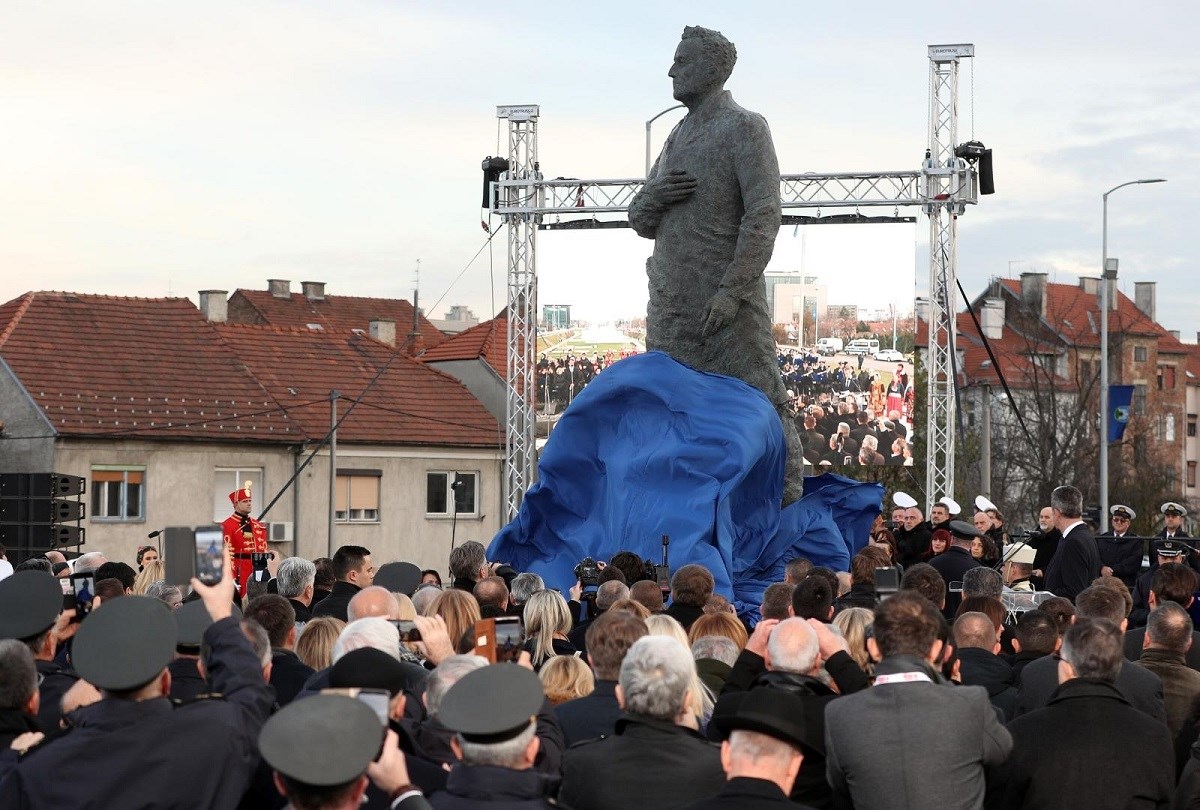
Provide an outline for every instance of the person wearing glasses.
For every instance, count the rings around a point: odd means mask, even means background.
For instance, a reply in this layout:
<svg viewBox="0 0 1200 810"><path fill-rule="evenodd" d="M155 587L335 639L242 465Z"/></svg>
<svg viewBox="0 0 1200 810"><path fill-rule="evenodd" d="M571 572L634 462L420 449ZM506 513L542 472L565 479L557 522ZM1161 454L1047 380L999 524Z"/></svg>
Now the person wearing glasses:
<svg viewBox="0 0 1200 810"><path fill-rule="evenodd" d="M1132 520L1136 519L1136 512L1128 506L1117 504L1109 508L1111 531L1097 535L1096 540L1101 563L1100 575L1117 577L1132 590L1140 570L1143 552L1143 540L1130 532Z"/></svg>

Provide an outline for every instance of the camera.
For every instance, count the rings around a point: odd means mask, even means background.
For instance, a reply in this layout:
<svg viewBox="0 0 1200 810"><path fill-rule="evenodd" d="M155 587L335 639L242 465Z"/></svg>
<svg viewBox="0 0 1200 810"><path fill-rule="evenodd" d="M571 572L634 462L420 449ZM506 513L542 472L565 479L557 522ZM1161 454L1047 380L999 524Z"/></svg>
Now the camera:
<svg viewBox="0 0 1200 810"><path fill-rule="evenodd" d="M573 574L583 587L599 587L600 569L595 560L590 557L585 557L582 561L575 566Z"/></svg>

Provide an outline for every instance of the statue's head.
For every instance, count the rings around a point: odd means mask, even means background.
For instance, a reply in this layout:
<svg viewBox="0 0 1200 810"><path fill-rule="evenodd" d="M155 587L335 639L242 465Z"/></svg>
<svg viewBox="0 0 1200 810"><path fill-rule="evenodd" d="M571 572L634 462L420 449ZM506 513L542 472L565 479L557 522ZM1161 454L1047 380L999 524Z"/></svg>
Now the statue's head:
<svg viewBox="0 0 1200 810"><path fill-rule="evenodd" d="M673 80L673 94L675 99L689 105L722 87L731 74L736 60L736 47L719 32L701 27L689 26L684 29L669 75Z"/></svg>

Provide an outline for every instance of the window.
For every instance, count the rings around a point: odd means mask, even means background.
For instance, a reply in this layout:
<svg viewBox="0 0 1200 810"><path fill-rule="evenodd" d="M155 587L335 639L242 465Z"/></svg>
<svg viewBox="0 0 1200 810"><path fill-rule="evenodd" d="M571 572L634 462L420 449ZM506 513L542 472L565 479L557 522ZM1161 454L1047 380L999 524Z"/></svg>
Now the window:
<svg viewBox="0 0 1200 810"><path fill-rule="evenodd" d="M474 472L450 471L434 471L427 473L427 503L426 512L430 515L474 515L477 511L478 474ZM453 505L449 500L449 494L452 490L455 494Z"/></svg>
<svg viewBox="0 0 1200 810"><path fill-rule="evenodd" d="M214 508L213 517L214 522L221 522L232 514L232 505L228 497L230 493L243 487L250 480L253 500L252 515L257 516L266 505L265 494L262 488L263 478L262 468L216 468L214 475L213 504Z"/></svg>
<svg viewBox="0 0 1200 810"><path fill-rule="evenodd" d="M1190 488L1196 488L1197 468L1197 462L1193 461L1187 462L1186 477L1186 486Z"/></svg>
<svg viewBox="0 0 1200 810"><path fill-rule="evenodd" d="M379 522L379 506L381 470L361 470L339 469L336 479L335 490L335 519L340 522Z"/></svg>
<svg viewBox="0 0 1200 810"><path fill-rule="evenodd" d="M1176 387L1176 370L1175 366L1160 366L1158 370L1159 390L1174 390Z"/></svg>
<svg viewBox="0 0 1200 810"><path fill-rule="evenodd" d="M91 475L91 519L102 521L142 522L145 518L145 467L129 467L105 465L92 466Z"/></svg>
<svg viewBox="0 0 1200 810"><path fill-rule="evenodd" d="M1135 362L1146 362L1148 355L1148 349L1144 346L1135 346L1133 353Z"/></svg>
<svg viewBox="0 0 1200 810"><path fill-rule="evenodd" d="M1164 439L1169 442L1175 441L1176 437L1176 421L1173 413L1169 413L1165 415L1164 424Z"/></svg>
<svg viewBox="0 0 1200 810"><path fill-rule="evenodd" d="M1143 415L1147 413L1147 386L1144 384L1135 384L1132 403L1132 410L1134 414Z"/></svg>
<svg viewBox="0 0 1200 810"><path fill-rule="evenodd" d="M1193 438L1197 436L1197 428L1198 414L1187 414L1187 435L1189 438Z"/></svg>

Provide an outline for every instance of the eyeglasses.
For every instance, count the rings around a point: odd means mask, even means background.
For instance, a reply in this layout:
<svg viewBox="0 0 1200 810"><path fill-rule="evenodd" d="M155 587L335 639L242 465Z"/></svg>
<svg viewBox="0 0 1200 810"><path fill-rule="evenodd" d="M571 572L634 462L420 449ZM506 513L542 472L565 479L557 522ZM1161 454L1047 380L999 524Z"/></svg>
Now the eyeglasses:
<svg viewBox="0 0 1200 810"><path fill-rule="evenodd" d="M1118 516L1114 516L1111 518L1112 522L1121 522L1126 523L1130 522L1130 518Z"/></svg>

